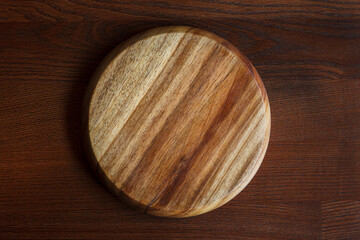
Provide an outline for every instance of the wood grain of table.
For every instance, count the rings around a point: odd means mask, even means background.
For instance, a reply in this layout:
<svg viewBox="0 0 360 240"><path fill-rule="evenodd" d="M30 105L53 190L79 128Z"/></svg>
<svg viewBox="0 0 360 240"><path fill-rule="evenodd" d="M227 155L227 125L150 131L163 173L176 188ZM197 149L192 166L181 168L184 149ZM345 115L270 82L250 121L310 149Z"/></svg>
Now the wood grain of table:
<svg viewBox="0 0 360 240"><path fill-rule="evenodd" d="M0 6L0 239L360 239L360 1L226 1L80 1L2 0ZM272 113L272 126L269 146L264 161L255 177L243 192L221 208L197 217L182 219L169 219L150 216L136 211L122 203L102 186L91 171L83 150L81 131L81 106L87 84L95 69L108 52L122 41L144 30L165 25L187 25L213 32L226 39L241 50L252 62L259 73L268 92Z"/></svg>

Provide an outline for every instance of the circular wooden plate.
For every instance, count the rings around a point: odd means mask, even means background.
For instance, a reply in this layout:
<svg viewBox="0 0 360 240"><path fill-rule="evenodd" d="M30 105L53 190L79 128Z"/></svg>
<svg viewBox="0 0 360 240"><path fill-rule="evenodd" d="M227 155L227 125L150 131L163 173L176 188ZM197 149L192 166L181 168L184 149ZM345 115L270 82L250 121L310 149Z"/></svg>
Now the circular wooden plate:
<svg viewBox="0 0 360 240"><path fill-rule="evenodd" d="M185 26L172 26L152 29L129 39L113 50L96 71L90 85L85 102L85 118L86 146L91 159L99 174L109 189L127 203L152 215L171 217L184 217L197 215L217 208L236 196L249 182L260 166L268 144L270 129L270 110L267 95L260 77L248 59L227 41L209 32Z"/></svg>

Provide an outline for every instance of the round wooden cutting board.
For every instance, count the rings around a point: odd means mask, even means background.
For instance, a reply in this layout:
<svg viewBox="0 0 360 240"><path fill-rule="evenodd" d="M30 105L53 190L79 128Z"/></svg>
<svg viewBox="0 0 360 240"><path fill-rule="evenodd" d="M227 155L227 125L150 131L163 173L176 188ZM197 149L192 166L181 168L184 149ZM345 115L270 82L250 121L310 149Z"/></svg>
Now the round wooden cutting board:
<svg viewBox="0 0 360 240"><path fill-rule="evenodd" d="M186 217L205 213L222 205L234 197L249 183L261 164L269 141L270 125L270 110L267 95L260 77L248 59L227 41L209 32L185 26L156 28L139 34L123 43L110 53L97 70L90 84L86 98L84 119L87 151L98 173L109 189L127 203L152 215L171 217Z"/></svg>

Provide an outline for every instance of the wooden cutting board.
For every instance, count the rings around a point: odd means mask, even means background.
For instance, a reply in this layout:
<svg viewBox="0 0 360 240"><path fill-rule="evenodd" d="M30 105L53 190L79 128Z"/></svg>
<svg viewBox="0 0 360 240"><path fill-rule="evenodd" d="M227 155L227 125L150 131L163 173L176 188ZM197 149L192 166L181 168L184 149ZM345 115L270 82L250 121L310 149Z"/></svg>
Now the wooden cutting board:
<svg viewBox="0 0 360 240"><path fill-rule="evenodd" d="M95 169L108 188L125 202L149 214L170 217L184 217L198 215L217 208L233 198L249 183L261 164L269 141L270 125L270 110L267 95L259 75L246 57L227 41L209 32L185 26L172 26L153 29L137 35L121 44L109 54L99 67L91 80L85 102L84 120L86 147Z"/></svg>

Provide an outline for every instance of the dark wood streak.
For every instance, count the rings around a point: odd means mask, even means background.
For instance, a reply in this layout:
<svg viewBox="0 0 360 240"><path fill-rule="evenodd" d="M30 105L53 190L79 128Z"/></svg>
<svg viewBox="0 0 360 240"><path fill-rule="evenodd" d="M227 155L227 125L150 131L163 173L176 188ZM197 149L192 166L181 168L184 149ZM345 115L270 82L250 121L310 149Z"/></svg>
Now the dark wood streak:
<svg viewBox="0 0 360 240"><path fill-rule="evenodd" d="M247 110L250 114L248 118L244 119L246 121L243 123L239 124L239 128L235 131L239 133L238 134L234 134L229 142L229 145L233 144L239 136L243 135L242 134L245 130L250 124L252 120L256 113L256 111L259 107L259 105L254 103L253 107ZM202 192L209 188L208 184L214 182L214 180L218 174L224 163L223 161L217 161L215 166L213 167L212 171L209 171L204 178L203 182L202 182L201 186L203 186ZM235 122L239 116L240 118L240 116L247 107L247 105L246 104L242 104L239 110L235 116L233 118ZM255 87L254 90L249 93L246 99L244 99L243 95L241 101L243 101L249 98L252 98L255 94L257 89ZM225 146L224 149L220 155L222 156L226 156L225 150L226 152L230 146ZM195 198L199 198L201 196L201 192L199 192L198 195L194 195L192 202L194 202ZM229 166L230 169L232 165L236 160L237 162L237 158L236 157ZM222 181L220 180L218 183L218 187L221 185ZM246 81L247 84L244 85L244 88L246 88L249 81ZM233 182L238 183L235 179ZM244 148L245 146L241 147ZM250 79L249 77L248 80ZM249 135L248 138L250 137ZM214 193L216 192L215 190Z"/></svg>
<svg viewBox="0 0 360 240"><path fill-rule="evenodd" d="M184 181L194 164L198 159L198 157L205 147L211 140L222 123L230 113L233 109L245 89L244 87L248 81L239 81L239 79L243 77L237 74L233 81L232 85L229 92L225 98L225 102L222 104L221 111L215 116L205 134L203 138L195 148L194 152L189 156L184 156L179 160L180 166L175 175L176 176L172 183L168 185L164 191L158 199L157 206L166 206L173 198L175 193L177 193L179 189L183 187Z"/></svg>
<svg viewBox="0 0 360 240"><path fill-rule="evenodd" d="M176 123L177 116L181 110L185 106L181 105L186 101L184 100L190 98L195 93L202 87L202 80L201 75L205 70L201 67L199 72L194 79L189 88L190 90L184 95L175 108L172 114L168 117L167 122L159 132L152 141L148 148L144 153L142 158L135 170L125 183L123 184L124 189L132 189L132 180L139 181L135 178L141 177L141 173L145 171L150 163L152 162L155 155L168 138L174 128L173 127ZM214 51L209 54L207 58L202 64L204 66L209 63L212 59L216 58L215 51ZM180 61L177 60L177 63L180 64L184 59ZM185 53L179 56L184 56L186 53L186 51L182 51ZM192 44L189 40L189 48ZM176 168L176 164L174 164L175 170Z"/></svg>
<svg viewBox="0 0 360 240"><path fill-rule="evenodd" d="M133 112L129 118L128 122L136 112L137 110L138 112L141 107L148 107L146 108L150 110L152 109L154 104L156 104L156 100L153 96L159 96L161 97L166 92L162 90L165 89L168 85L164 86L163 82L158 90L153 93L149 96L147 95L148 93L145 94L135 110ZM141 176L141 172L137 175L135 171L142 168L138 165L123 185L123 189L126 189L126 187L129 183L132 178L133 177L137 176ZM170 83L170 80L177 74L180 69L171 72L171 74L165 78L164 77L164 82L166 82ZM190 40L184 47L185 48L181 51L184 55L190 50L192 42L191 44ZM186 58L180 57L178 58L177 58L174 64L178 65L182 65L182 64L185 59ZM123 168L117 173L120 177L122 173L126 168L126 166L123 166ZM150 99L154 99L151 102L146 104L144 101L146 98ZM162 73L167 67L168 62L163 69L159 75L160 77ZM184 39L185 38L183 38L179 41L178 46L181 44ZM171 57L170 58L176 53L174 52L173 52ZM147 114L143 114L144 117ZM139 164L141 164L142 160L141 160ZM118 182L118 179L114 180ZM156 122L156 119L153 121ZM161 115L157 117L161 117ZM124 128L126 124L127 123L125 123ZM181 53L180 56L182 56Z"/></svg>
<svg viewBox="0 0 360 240"><path fill-rule="evenodd" d="M179 161L181 166L177 172L175 180L166 188L162 194L165 197L159 198L159 205L164 206L169 203L176 193L183 187L183 183L187 175L191 170L192 167L197 160L198 156L203 150L205 146L209 143L219 127L224 120L229 114L232 110L242 93L246 88L248 81L238 81L242 76L237 75L234 79L230 90L225 98L226 99L220 108L222 110L213 118L212 122L206 131L203 138L190 156L183 156ZM216 167L212 169L214 172L218 170ZM186 169L182 166L185 164L186 165ZM198 197L202 196L199 193Z"/></svg>

